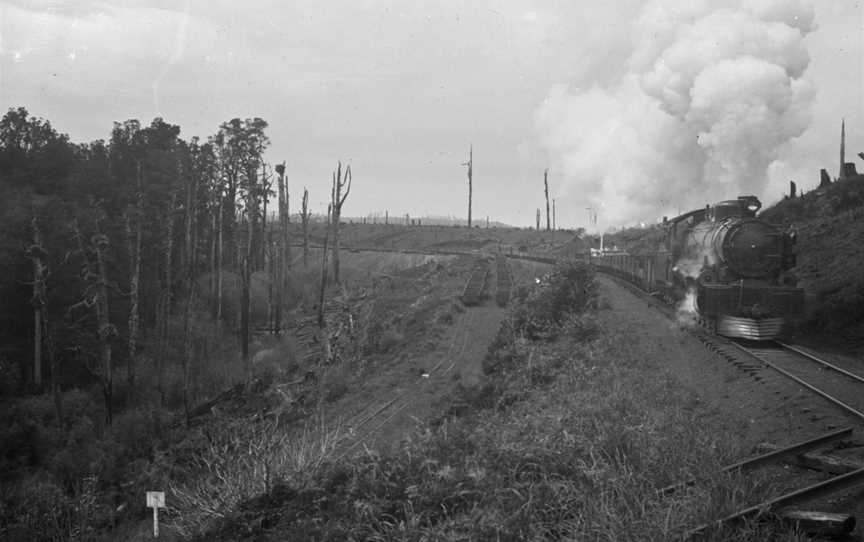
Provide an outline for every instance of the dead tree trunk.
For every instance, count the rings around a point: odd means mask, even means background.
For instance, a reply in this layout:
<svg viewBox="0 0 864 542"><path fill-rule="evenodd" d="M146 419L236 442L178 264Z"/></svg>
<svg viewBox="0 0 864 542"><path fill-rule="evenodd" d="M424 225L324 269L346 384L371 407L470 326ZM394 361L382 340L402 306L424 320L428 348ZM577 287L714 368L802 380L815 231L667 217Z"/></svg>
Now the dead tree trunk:
<svg viewBox="0 0 864 542"><path fill-rule="evenodd" d="M127 379L130 389L134 389L136 355L137 351L137 342L139 330L139 300L141 261L142 227L142 218L144 210L144 196L142 188L142 175L140 162L137 166L137 185L136 204L133 212L135 225L133 234L132 218L128 213L126 217L126 230L130 263L130 310L128 322L128 350Z"/></svg>
<svg viewBox="0 0 864 542"><path fill-rule="evenodd" d="M185 211L186 211L185 224L186 228L185 237L186 254L185 269L187 291L185 313L184 340L183 385L183 395L184 411L187 424L189 423L190 385L190 374L192 365L194 361L193 340L193 310L195 298L195 277L197 237L196 232L196 202L197 180L195 174L190 172L188 176Z"/></svg>
<svg viewBox="0 0 864 542"><path fill-rule="evenodd" d="M342 171L341 162L338 162L337 170L333 175L331 194L331 205L332 209L331 218L331 225L333 232L332 252L334 281L337 285L341 285L340 268L339 262L340 228L341 215L342 207L350 192L352 178L351 173L350 165L345 168L344 176Z"/></svg>
<svg viewBox="0 0 864 542"><path fill-rule="evenodd" d="M83 238L77 223L73 223L73 230L78 244L79 250L85 260L83 275L87 284L83 301L76 304L94 308L96 317L98 342L99 346L99 368L97 372L102 388L105 407L105 420L108 425L112 424L113 413L112 409L113 395L113 368L111 340L116 333L116 329L110 322L109 316L108 283L106 267L106 257L109 246L108 237L100 232L99 225L99 218L96 217L96 233L92 236L90 248L84 246ZM90 259L89 252L94 253L95 263Z"/></svg>
<svg viewBox="0 0 864 542"><path fill-rule="evenodd" d="M553 197L552 204L552 228L553 230L557 230L556 217L556 201Z"/></svg>
<svg viewBox="0 0 864 542"><path fill-rule="evenodd" d="M467 173L469 190L468 193L468 228L471 228L472 224L472 207L473 185L473 144L469 148L469 162L462 164L468 167Z"/></svg>
<svg viewBox="0 0 864 542"><path fill-rule="evenodd" d="M155 362L157 373L157 386L162 404L164 405L165 394L164 383L164 359L167 355L170 338L170 321L172 301L173 275L172 271L174 242L174 213L177 203L177 192L173 191L166 214L166 236L165 247L163 256L165 265L164 274L165 285L161 296L159 340L160 347Z"/></svg>
<svg viewBox="0 0 864 542"><path fill-rule="evenodd" d="M44 260L44 248L42 244L42 238L38 220L34 213L32 220L33 243L28 252L33 262L33 297L32 301L34 309L34 347L33 370L33 384L37 389L41 389L42 383L43 347L43 336L45 313L46 273L47 269Z"/></svg>
<svg viewBox="0 0 864 542"><path fill-rule="evenodd" d="M282 310L286 288L287 272L290 267L290 249L288 233L288 205L287 186L285 182L285 166L284 162L275 167L278 177L278 198L279 232L276 243L275 255L275 270L271 280L275 282L275 314L274 331L277 336L281 333L282 323Z"/></svg>
<svg viewBox="0 0 864 542"><path fill-rule="evenodd" d="M113 369L111 339L114 334L113 326L109 320L109 311L107 285L106 260L106 254L108 247L108 237L98 232L94 243L95 248L98 273L97 282L96 308L100 351L100 356L103 378L103 389L106 411L106 424L111 425L113 416L112 408L113 394Z"/></svg>
<svg viewBox="0 0 864 542"><path fill-rule="evenodd" d="M309 244L309 221L311 215L308 206L308 190L304 187L301 212L301 217L303 236L303 258L304 268L308 268Z"/></svg>
<svg viewBox="0 0 864 542"><path fill-rule="evenodd" d="M541 213L539 208L537 208L536 211L536 230L539 231L540 229L540 217Z"/></svg>
<svg viewBox="0 0 864 542"><path fill-rule="evenodd" d="M548 180L548 168L544 172L544 189L546 204L546 230L547 232L551 230L550 213L549 191Z"/></svg>
<svg viewBox="0 0 864 542"><path fill-rule="evenodd" d="M223 280L222 267L224 263L224 200L221 190L218 196L219 201L216 220L217 220L215 259L215 298L216 302L214 312L215 333L218 337L218 332L222 318L223 308Z"/></svg>
<svg viewBox="0 0 864 542"><path fill-rule="evenodd" d="M34 383L37 388L41 388L43 377L42 371L44 355L47 355L49 364L50 386L53 397L57 419L62 421L62 411L61 396L58 381L58 369L50 327L48 321L46 295L47 286L46 282L49 274L46 255L42 240L42 234L35 211L32 221L33 237L33 244L28 250L29 257L33 260L34 268L33 294L34 316Z"/></svg>
<svg viewBox="0 0 864 542"><path fill-rule="evenodd" d="M241 344L241 355L243 360L245 380L248 382L251 375L251 361L249 353L250 339L250 287L252 271L252 259L254 255L253 249L254 231L254 225L251 219L247 223L248 232L247 249L242 261L243 267L242 271L241 304L240 340Z"/></svg>
<svg viewBox="0 0 864 542"><path fill-rule="evenodd" d="M325 295L327 283L327 267L328 242L332 220L332 203L328 205L327 220L327 226L325 229L325 237L323 247L321 274L321 281L318 308L317 321L319 329L319 341L322 347L322 356L325 361L329 360L329 336L326 328L325 311Z"/></svg>

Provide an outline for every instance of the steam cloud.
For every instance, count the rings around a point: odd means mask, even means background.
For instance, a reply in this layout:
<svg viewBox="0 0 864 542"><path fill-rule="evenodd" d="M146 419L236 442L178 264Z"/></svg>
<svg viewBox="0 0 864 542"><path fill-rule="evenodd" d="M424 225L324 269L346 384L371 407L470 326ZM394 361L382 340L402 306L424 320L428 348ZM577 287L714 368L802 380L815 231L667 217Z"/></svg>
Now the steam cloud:
<svg viewBox="0 0 864 542"><path fill-rule="evenodd" d="M802 1L773 0L677 1L656 0L645 6L629 24L632 46L622 72L611 78L589 73L582 78L589 85L576 88L555 87L534 115L542 146L550 153L564 177L559 200L575 207L600 207L600 227L656 220L661 213L684 212L715 201L752 193L768 201L779 198L778 187L768 187L768 169L784 143L802 134L809 125L815 89L802 77L810 60L802 39L815 28L813 7Z"/></svg>

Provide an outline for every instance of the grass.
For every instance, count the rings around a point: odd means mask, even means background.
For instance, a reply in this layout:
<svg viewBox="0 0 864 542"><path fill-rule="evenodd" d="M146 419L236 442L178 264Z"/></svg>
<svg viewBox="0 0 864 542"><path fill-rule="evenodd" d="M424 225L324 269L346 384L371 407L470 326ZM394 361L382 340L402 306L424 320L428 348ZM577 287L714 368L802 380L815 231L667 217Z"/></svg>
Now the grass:
<svg viewBox="0 0 864 542"><path fill-rule="evenodd" d="M172 482L168 485L172 505L168 512L168 526L183 537L189 537L200 531L216 519L228 517L242 503L272 489L275 480L289 480L296 484L316 474L323 461L334 449L342 433L340 427L329 427L319 416L297 431L284 431L273 421L252 423L248 420L236 420L226 423L215 422L189 435L187 454L178 460L181 465L185 459L186 476L174 476L182 482Z"/></svg>
<svg viewBox="0 0 864 542"><path fill-rule="evenodd" d="M325 463L303 481L282 479L269 493L248 503L198 538L209 540L509 540L533 539L618 540L671 540L685 529L723 516L777 492L769 475L703 477L742 455L728 437L703 424L704 407L669 375L660 364L634 353L622 331L597 330L590 321L591 288L573 288L573 277L590 278L584 270L556 274L519 301L513 315L529 311L503 326L484 365L489 379L482 387L461 388L440 404L435 421L410 434L399 450L384 456L369 449L345 462ZM708 540L796 540L797 535L774 525L751 522L708 534ZM529 338L523 331L547 309L538 299L555 300L549 289L576 292L567 317L544 321L551 331ZM662 499L656 489L699 474L704 480L693 488Z"/></svg>

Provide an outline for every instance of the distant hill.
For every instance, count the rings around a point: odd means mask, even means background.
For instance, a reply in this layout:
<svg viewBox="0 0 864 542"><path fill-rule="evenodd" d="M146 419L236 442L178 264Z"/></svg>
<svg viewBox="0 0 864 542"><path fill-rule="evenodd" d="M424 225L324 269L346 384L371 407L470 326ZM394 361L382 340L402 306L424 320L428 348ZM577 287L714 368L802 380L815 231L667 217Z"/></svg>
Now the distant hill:
<svg viewBox="0 0 864 542"><path fill-rule="evenodd" d="M386 220L389 224L398 225L411 225L406 223L406 215L391 215L385 218L385 214L375 213L365 216L355 216L349 217L343 216L342 221L346 222L374 224L384 224ZM418 222L423 225L456 226L467 226L467 222L466 218L442 216L412 216L408 215L408 220L420 221ZM513 226L498 221L490 220L488 224L489 228L512 228ZM472 226L483 228L487 228L487 223L485 217L482 218L478 217L472 220Z"/></svg>

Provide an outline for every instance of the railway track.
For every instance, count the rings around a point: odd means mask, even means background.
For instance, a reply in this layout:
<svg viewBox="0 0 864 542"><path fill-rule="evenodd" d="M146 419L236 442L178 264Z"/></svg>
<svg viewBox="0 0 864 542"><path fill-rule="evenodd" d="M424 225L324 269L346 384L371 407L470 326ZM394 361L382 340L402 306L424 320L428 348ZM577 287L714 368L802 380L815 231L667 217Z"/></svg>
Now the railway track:
<svg viewBox="0 0 864 542"><path fill-rule="evenodd" d="M798 347L780 342L773 342L765 344L744 343L736 341L729 341L737 348L768 367L801 385L843 411L848 416L860 423L864 422L864 374L853 372L823 359Z"/></svg>
<svg viewBox="0 0 864 542"><path fill-rule="evenodd" d="M857 371L834 364L800 347L779 341L761 342L728 339L711 333L701 328L692 328L692 333L707 347L755 380L766 383L772 379L765 374L764 367L779 374L820 397L841 411L855 423L864 423L864 366ZM615 282L635 294L644 298L651 305L670 319L675 319L676 315L674 308L634 285L610 275ZM745 354L745 359L741 359L739 352Z"/></svg>
<svg viewBox="0 0 864 542"><path fill-rule="evenodd" d="M788 512L788 506L804 505L836 509L839 502L845 511L861 513L859 501L864 480L864 464L860 450L862 446L861 435L864 428L864 366L858 369L830 362L817 354L797 346L777 341L761 343L726 339L698 326L683 326L709 350L745 377L736 387L745 394L755 393L773 398L776 408L769 411L789 425L787 437L811 434L838 434L840 427L845 434L829 451L842 454L823 456L829 460L829 464L818 464L800 454L795 445L779 449L786 452L783 462L823 472L819 473L797 469L775 470L785 492L769 500L744 508L733 514L694 528L682 530L682 539L701 539L723 525L762 515L769 511L777 517ZM678 315L675 308L632 284L604 273L610 280L644 301L673 322ZM832 461L847 461L855 468L844 471L830 471ZM729 467L734 470L749 470L751 463L762 463L762 458L754 458ZM676 491L682 483L660 491ZM853 528L847 525L845 533ZM811 481L805 487L804 480Z"/></svg>

